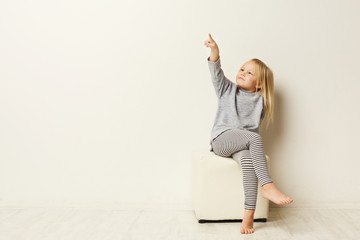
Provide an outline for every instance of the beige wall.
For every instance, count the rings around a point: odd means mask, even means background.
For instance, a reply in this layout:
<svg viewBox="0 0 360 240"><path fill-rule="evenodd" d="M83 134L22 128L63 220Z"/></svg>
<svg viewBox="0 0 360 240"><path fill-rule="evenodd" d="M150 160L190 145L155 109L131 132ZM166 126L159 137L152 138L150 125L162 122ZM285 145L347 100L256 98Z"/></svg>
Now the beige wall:
<svg viewBox="0 0 360 240"><path fill-rule="evenodd" d="M106 1L63 1L57 4L39 0L30 5L19 1L1 1L0 6L1 55L0 86L0 206L48 204L131 204L143 206L157 206L161 204L178 207L191 208L191 152L198 149L210 149L209 140L216 111L217 103L206 60L210 52L203 44L209 32L219 44L224 73L230 80L235 81L236 72L243 62L256 56L271 67L275 75L276 105L275 124L267 131L261 130L266 152L271 158L271 175L280 188L295 200L291 207L360 207L360 188L358 173L360 163L358 142L360 131L359 89L360 83L358 68L360 54L359 1L253 1Z"/></svg>

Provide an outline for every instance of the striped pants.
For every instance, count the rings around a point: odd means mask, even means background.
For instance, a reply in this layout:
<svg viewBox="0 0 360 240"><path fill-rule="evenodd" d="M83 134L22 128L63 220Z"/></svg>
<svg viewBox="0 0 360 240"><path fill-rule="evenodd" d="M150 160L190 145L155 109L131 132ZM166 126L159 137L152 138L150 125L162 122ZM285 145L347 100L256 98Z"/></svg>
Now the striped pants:
<svg viewBox="0 0 360 240"><path fill-rule="evenodd" d="M263 148L263 144L261 136L257 133L246 130L236 129L230 129L222 133L214 139L211 143L214 153L222 157L231 157L241 165L243 173L243 182L245 197L245 203L244 205L245 209L255 209L257 197L258 180L262 186L272 181L268 172L267 163Z"/></svg>

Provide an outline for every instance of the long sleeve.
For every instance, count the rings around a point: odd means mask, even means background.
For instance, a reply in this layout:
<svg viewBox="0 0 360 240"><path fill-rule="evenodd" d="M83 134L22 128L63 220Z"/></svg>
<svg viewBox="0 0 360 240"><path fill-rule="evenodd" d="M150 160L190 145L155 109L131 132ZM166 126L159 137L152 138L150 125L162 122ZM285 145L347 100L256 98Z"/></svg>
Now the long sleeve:
<svg viewBox="0 0 360 240"><path fill-rule="evenodd" d="M218 98L222 98L221 97L226 91L230 90L230 87L232 83L229 79L226 78L222 69L221 70L220 56L216 62L214 62L210 61L210 57L207 58L207 59L211 76L212 82L215 89L216 94Z"/></svg>

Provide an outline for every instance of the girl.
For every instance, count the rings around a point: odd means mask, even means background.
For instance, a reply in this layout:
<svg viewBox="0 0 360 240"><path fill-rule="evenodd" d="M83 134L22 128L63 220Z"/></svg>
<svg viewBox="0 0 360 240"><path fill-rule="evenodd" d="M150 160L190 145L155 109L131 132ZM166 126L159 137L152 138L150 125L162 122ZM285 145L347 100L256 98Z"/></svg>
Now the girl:
<svg viewBox="0 0 360 240"><path fill-rule="evenodd" d="M245 196L245 211L240 230L242 234L254 233L253 225L254 215L256 205L258 181L261 183L263 197L279 205L292 203L293 200L279 191L271 179L268 171L266 158L264 153L262 139L259 133L259 127L264 119L267 127L273 116L274 101L273 98L273 72L261 60L254 58L244 63L240 69L236 76L236 84L225 77L221 67L218 46L209 33L209 39L205 40L204 45L211 48L211 54L207 59L212 80L218 100L218 107L211 135L210 143L212 152L223 157L231 157L235 160L240 163L243 171L243 181Z"/></svg>

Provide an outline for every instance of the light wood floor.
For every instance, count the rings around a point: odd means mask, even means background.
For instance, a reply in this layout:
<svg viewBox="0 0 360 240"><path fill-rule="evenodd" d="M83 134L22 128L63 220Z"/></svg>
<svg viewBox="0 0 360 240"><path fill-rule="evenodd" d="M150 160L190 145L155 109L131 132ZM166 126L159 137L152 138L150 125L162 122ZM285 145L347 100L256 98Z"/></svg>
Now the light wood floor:
<svg viewBox="0 0 360 240"><path fill-rule="evenodd" d="M128 210L77 208L28 208L20 209L0 208L0 240L66 240L70 239L83 240L116 240L147 240L180 239L213 240L222 239L226 240L237 239L244 239L289 240L294 239L313 240L317 239L330 240L351 240L360 239L360 209L306 209L284 208L270 208L268 222L264 223L254 222L255 233L248 235L240 234L240 222L224 223L198 223L193 212L186 210Z"/></svg>

